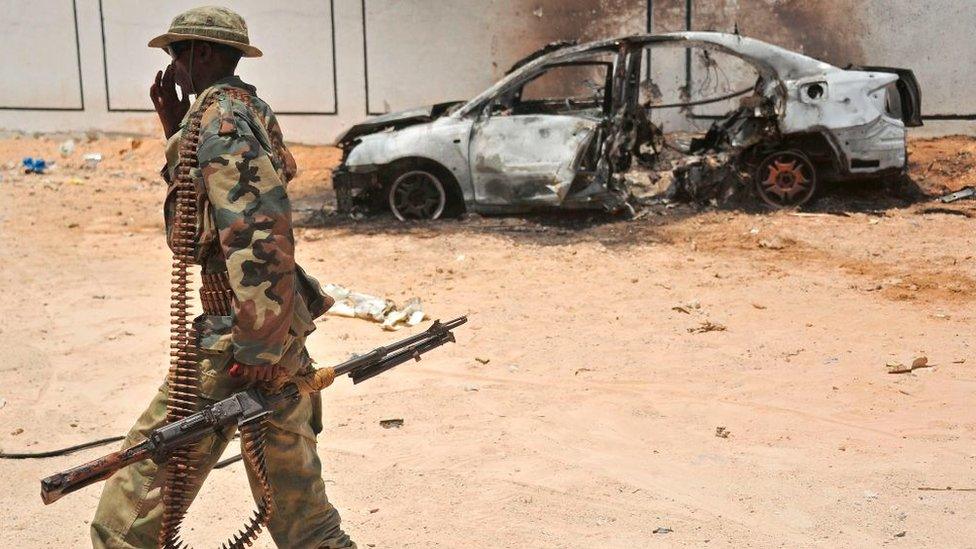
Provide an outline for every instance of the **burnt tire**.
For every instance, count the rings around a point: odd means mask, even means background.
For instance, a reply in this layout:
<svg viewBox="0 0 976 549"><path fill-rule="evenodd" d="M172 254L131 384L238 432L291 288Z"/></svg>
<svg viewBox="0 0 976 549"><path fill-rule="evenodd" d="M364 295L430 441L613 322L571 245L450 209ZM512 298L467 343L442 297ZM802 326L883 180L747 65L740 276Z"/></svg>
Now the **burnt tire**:
<svg viewBox="0 0 976 549"><path fill-rule="evenodd" d="M817 191L818 179L816 168L808 156L800 150L782 150L767 155L758 164L753 174L755 190L760 199L768 206L774 209L793 208L801 206L810 200Z"/></svg>
<svg viewBox="0 0 976 549"><path fill-rule="evenodd" d="M401 221L412 220L436 220L442 216L447 206L448 200L448 193L440 177L428 170L418 168L414 168L395 174L389 187L387 198L388 205L392 213Z"/></svg>

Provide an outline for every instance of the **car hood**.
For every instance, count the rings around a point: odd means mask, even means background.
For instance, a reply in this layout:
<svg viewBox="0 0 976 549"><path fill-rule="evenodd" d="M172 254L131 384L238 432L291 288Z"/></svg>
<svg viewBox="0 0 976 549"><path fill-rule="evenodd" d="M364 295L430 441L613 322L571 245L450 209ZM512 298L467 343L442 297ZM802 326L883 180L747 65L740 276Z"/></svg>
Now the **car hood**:
<svg viewBox="0 0 976 549"><path fill-rule="evenodd" d="M351 127L337 138L336 145L342 147L346 146L354 142L359 137L388 130L396 130L410 126L432 122L445 114L450 108L465 103L462 101L451 101L375 116Z"/></svg>

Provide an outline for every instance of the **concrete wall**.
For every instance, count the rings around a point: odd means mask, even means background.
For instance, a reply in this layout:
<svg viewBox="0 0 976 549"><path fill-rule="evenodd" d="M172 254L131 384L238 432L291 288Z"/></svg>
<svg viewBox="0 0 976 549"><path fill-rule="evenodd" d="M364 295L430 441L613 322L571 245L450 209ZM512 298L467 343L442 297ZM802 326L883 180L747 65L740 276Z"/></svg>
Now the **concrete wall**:
<svg viewBox="0 0 976 549"><path fill-rule="evenodd" d="M965 64L976 52L976 43L967 39L976 17L968 0L753 0L293 0L277 4L261 0L223 0L247 18L253 42L264 49L266 58L242 61L241 73L280 114L288 140L319 143L331 141L340 131L368 115L432 102L472 97L496 80L519 58L552 40L579 38L585 40L645 31L650 21L655 32L685 29L689 22L694 29L732 30L737 23L741 32L840 64L868 62L913 67L923 85L925 114L942 118L976 118L976 73ZM144 47L149 38L165 29L173 15L200 1L94 0L0 0L0 50L5 54L0 69L0 128L33 132L100 130L151 134L159 131L146 94L154 73L169 61L164 53ZM718 68L697 54L691 56L692 96L719 94L748 82L748 70L720 58ZM667 101L686 84L686 58L683 49L653 54L652 75ZM660 111L654 118L670 129L705 127L709 120L689 118L678 111ZM929 119L926 132L975 132L973 121ZM714 114L728 108L728 104L698 108L695 114Z"/></svg>

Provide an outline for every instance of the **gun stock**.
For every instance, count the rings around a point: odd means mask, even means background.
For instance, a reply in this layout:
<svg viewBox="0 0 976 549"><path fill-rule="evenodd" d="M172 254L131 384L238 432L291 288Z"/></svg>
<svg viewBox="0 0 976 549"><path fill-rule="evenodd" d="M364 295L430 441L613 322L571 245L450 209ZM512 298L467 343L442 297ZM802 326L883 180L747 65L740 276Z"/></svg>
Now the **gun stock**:
<svg viewBox="0 0 976 549"><path fill-rule="evenodd" d="M55 502L64 495L78 490L92 484L108 478L123 467L151 457L152 452L147 441L142 444L104 456L69 470L46 477L41 482L41 497L45 505Z"/></svg>

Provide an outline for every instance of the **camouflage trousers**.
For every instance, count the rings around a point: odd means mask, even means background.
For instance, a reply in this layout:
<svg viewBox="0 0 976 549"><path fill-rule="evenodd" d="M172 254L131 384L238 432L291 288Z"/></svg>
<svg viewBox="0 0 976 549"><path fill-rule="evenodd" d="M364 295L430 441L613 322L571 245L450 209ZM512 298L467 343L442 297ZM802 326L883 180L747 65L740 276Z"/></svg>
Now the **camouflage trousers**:
<svg viewBox="0 0 976 549"><path fill-rule="evenodd" d="M266 463L274 497L274 510L268 529L276 545L283 548L356 549L356 544L341 530L340 515L327 499L315 442L316 433L321 430L320 401L306 396L273 414L266 436ZM161 487L165 482L165 471L148 459L121 470L106 482L91 528L94 549L143 548L156 547L162 514ZM245 387L225 373L230 360L229 352L203 359L200 363L205 401L221 399ZM164 384L128 434L123 446L128 447L143 441L151 430L165 423L167 390ZM196 451L202 456L201 471L195 487L196 493L234 435L235 428L231 427L199 442ZM259 496L252 471L245 465L255 502Z"/></svg>

